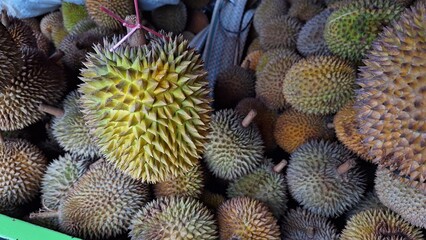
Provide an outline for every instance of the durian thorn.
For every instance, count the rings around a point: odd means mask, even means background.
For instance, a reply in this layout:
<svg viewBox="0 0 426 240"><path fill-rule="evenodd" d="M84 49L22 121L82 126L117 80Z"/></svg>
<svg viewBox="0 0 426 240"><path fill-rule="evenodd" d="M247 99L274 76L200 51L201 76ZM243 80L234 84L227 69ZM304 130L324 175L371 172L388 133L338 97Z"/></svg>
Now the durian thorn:
<svg viewBox="0 0 426 240"><path fill-rule="evenodd" d="M59 60L63 57L64 57L65 54L64 53L62 50L57 49L49 58L49 60L55 62L55 63L59 62Z"/></svg>
<svg viewBox="0 0 426 240"><path fill-rule="evenodd" d="M39 105L38 110L42 112L47 113L59 118L63 116L64 116L64 110L62 109L47 105L42 103L42 104Z"/></svg>
<svg viewBox="0 0 426 240"><path fill-rule="evenodd" d="M287 166L288 162L287 160L283 159L282 161L273 167L273 171L277 173L279 173Z"/></svg>
<svg viewBox="0 0 426 240"><path fill-rule="evenodd" d="M334 123L327 123L327 128L330 129L334 129L335 128Z"/></svg>
<svg viewBox="0 0 426 240"><path fill-rule="evenodd" d="M50 211L34 213L31 213L29 216L30 219L44 219L48 218L59 217L59 213L56 209L55 211Z"/></svg>
<svg viewBox="0 0 426 240"><path fill-rule="evenodd" d="M346 173L352 168L354 167L356 162L355 161L354 159L349 159L351 160L348 160L342 164L337 168L337 172L340 176Z"/></svg>
<svg viewBox="0 0 426 240"><path fill-rule="evenodd" d="M7 14L7 11L4 7L1 11L2 15L1 13L1 22L5 27L9 27L10 25L10 20Z"/></svg>
<svg viewBox="0 0 426 240"><path fill-rule="evenodd" d="M312 239L314 238L315 234L315 228L310 226L311 227L307 227L306 230L307 235Z"/></svg>
<svg viewBox="0 0 426 240"><path fill-rule="evenodd" d="M250 111L245 117L242 122L242 126L244 127L248 127L256 116L257 115L257 111L253 109L250 110Z"/></svg>
<svg viewBox="0 0 426 240"><path fill-rule="evenodd" d="M250 67L251 61L249 60L245 60L241 65L241 67L245 69L249 69Z"/></svg>

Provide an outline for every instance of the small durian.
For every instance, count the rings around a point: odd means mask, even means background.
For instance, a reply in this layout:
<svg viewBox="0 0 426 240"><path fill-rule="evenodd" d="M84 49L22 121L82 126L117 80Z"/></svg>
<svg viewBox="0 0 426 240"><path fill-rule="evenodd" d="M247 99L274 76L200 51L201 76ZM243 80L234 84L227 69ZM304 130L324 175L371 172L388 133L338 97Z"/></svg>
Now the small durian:
<svg viewBox="0 0 426 240"><path fill-rule="evenodd" d="M293 50L297 49L296 48L296 44L298 35L303 25L300 21L293 17L286 15L281 15L269 21L263 25L262 29L259 33L259 37L261 48L265 51L272 49L279 48L285 48Z"/></svg>
<svg viewBox="0 0 426 240"><path fill-rule="evenodd" d="M177 34L183 32L186 26L188 17L187 8L183 2L179 1L178 5L165 5L160 7L153 10L151 14L152 22L156 28L166 30L164 31L171 32Z"/></svg>
<svg viewBox="0 0 426 240"><path fill-rule="evenodd" d="M392 20L397 19L404 9L404 6L394 1L370 0L357 0L345 5L332 13L328 19L324 31L324 38L331 52L341 57L355 62L359 62L370 48L372 43L383 29L383 26L388 25Z"/></svg>
<svg viewBox="0 0 426 240"><path fill-rule="evenodd" d="M98 148L95 144L84 119L78 100L79 101L81 94L76 91L73 91L67 95L62 104L64 109L59 109L59 115L54 117L51 124L52 134L59 144L65 151L84 157L88 157L92 158L100 155Z"/></svg>
<svg viewBox="0 0 426 240"><path fill-rule="evenodd" d="M350 101L338 111L334 117L333 123L337 138L350 150L354 152L363 159L371 161L373 158L369 156L369 148L363 144L363 135L360 134L358 130L359 129L358 125L356 121L356 110L354 107L354 101Z"/></svg>
<svg viewBox="0 0 426 240"><path fill-rule="evenodd" d="M15 18L9 17L9 25L7 26L7 30L8 30L13 40L19 48L27 47L28 48L37 48L37 41L30 26L29 26L19 19Z"/></svg>
<svg viewBox="0 0 426 240"><path fill-rule="evenodd" d="M215 211L217 210L222 203L226 201L225 197L223 195L216 193L214 193L208 190L204 190L200 198L200 199L206 206Z"/></svg>
<svg viewBox="0 0 426 240"><path fill-rule="evenodd" d="M84 165L82 164L82 160L75 156L71 155L68 153L52 161L47 167L46 173L43 176L41 183L41 194L42 192L41 200L42 204L45 209L54 210L58 210L60 203L64 198L69 190L72 186L84 172Z"/></svg>
<svg viewBox="0 0 426 240"><path fill-rule="evenodd" d="M255 97L255 88L256 76L252 71L239 66L231 66L226 68L219 73L216 78L214 89L215 107L219 109L234 108L238 103L238 102L244 98L251 97Z"/></svg>
<svg viewBox="0 0 426 240"><path fill-rule="evenodd" d="M285 14L288 12L288 7L289 9L287 2L284 0L262 0L259 5L256 9L253 19L253 23L255 30L259 33L261 32L265 24L269 22L272 19Z"/></svg>
<svg viewBox="0 0 426 240"><path fill-rule="evenodd" d="M276 143L284 150L289 153L293 152L299 147L310 140L315 139L333 140L334 136L334 131L328 127L328 122L330 121L330 117L325 115L315 115L302 113L297 111L293 109L289 109L281 114L278 118L274 127L273 133L275 138Z"/></svg>
<svg viewBox="0 0 426 240"><path fill-rule="evenodd" d="M22 54L19 48L10 35L6 27L0 24L0 62L1 60L0 69L0 91L3 91L3 88L10 84L10 83L15 76L17 76L23 64Z"/></svg>
<svg viewBox="0 0 426 240"><path fill-rule="evenodd" d="M237 239L264 240L262 239L275 240L280 240L280 229L276 219L265 204L257 200L246 197L239 197L237 198L233 198L224 202L218 209L218 217L220 239L224 239L228 240Z"/></svg>
<svg viewBox="0 0 426 240"><path fill-rule="evenodd" d="M297 41L297 49L303 56L316 55L331 55L331 53L327 46L323 36L323 32L328 18L334 10L331 9L326 9L308 21L306 23L301 29L298 36Z"/></svg>
<svg viewBox="0 0 426 240"><path fill-rule="evenodd" d="M80 5L69 2L62 2L61 11L63 18L63 24L65 28L68 32L71 32L77 23L87 18L88 14L86 9L84 5Z"/></svg>
<svg viewBox="0 0 426 240"><path fill-rule="evenodd" d="M195 9L200 9L207 5L208 3L209 5L210 0L182 0L185 5L190 8Z"/></svg>
<svg viewBox="0 0 426 240"><path fill-rule="evenodd" d="M326 5L322 2L324 1L312 0L299 0L295 1L292 1L288 13L288 15L296 18L303 22L306 22L313 18L313 17L317 15L324 10L325 6Z"/></svg>
<svg viewBox="0 0 426 240"><path fill-rule="evenodd" d="M133 219L130 227L130 231L129 235L132 240L151 239L165 239L184 240L188 239L207 240L214 240L218 239L218 235L217 224L213 214L202 203L195 199L191 198L178 197L165 197L159 198L149 203L142 208Z"/></svg>
<svg viewBox="0 0 426 240"><path fill-rule="evenodd" d="M418 189L412 187L399 180L400 176L399 176L385 168L381 168L379 167L376 172L375 187L378 197L383 204L398 214L407 221L417 227L426 228L426 194Z"/></svg>
<svg viewBox="0 0 426 240"><path fill-rule="evenodd" d="M273 111L267 108L263 102L256 98L246 98L241 100L238 104L235 109L239 114L243 116L247 116L250 112L255 111L256 115L253 120L253 122L258 128L262 137L265 147L266 151L275 149L277 145L274 138L273 131L278 115Z"/></svg>
<svg viewBox="0 0 426 240"><path fill-rule="evenodd" d="M331 114L336 112L353 98L355 87L356 71L354 67L351 63L334 56L312 56L301 60L295 64L288 70L283 82L283 93L286 100L294 108L299 111L309 114Z"/></svg>
<svg viewBox="0 0 426 240"><path fill-rule="evenodd" d="M47 165L47 159L41 151L35 146L26 140L20 139L3 139L1 136L0 143L0 208L0 212L6 211L27 203L36 198L36 197L39 192L42 178Z"/></svg>
<svg viewBox="0 0 426 240"><path fill-rule="evenodd" d="M230 184L227 189L227 194L228 198L243 197L249 197L260 201L266 204L277 219L285 215L287 207L287 186L285 176L279 172L286 166L286 162L284 159L283 162L274 167L274 165L269 161L263 164L254 171L237 179Z"/></svg>
<svg viewBox="0 0 426 240"><path fill-rule="evenodd" d="M105 8L113 11L118 16L123 19L127 16L135 13L134 4L132 0L86 0L85 6L88 14L93 21L99 26L107 28L114 30L118 30L122 28L121 24L113 18L101 10L101 6Z"/></svg>
<svg viewBox="0 0 426 240"><path fill-rule="evenodd" d="M361 212L352 217L347 223L341 234L340 240L374 240L383 239L398 240L402 239L407 240L423 240L424 237L420 229L414 227L394 213L388 210L379 210L370 210Z"/></svg>
<svg viewBox="0 0 426 240"><path fill-rule="evenodd" d="M256 77L256 84L255 89L256 93L256 97L260 99L269 109L274 110L281 110L289 106L284 96L282 89L285 88L284 81L286 74L292 66L302 59L297 53L292 50L283 49L278 51L270 53L265 53L265 58L262 57L262 61L266 61L266 63L260 62L257 68ZM264 67L261 66L265 63Z"/></svg>
<svg viewBox="0 0 426 240"><path fill-rule="evenodd" d="M60 229L66 233L86 239L105 239L125 233L135 215L150 199L148 186L137 180L131 178L101 159L89 166L89 168L70 189L65 197L61 202L58 211Z"/></svg>
<svg viewBox="0 0 426 240"><path fill-rule="evenodd" d="M85 65L81 72L83 83L78 90L82 93L81 102L85 118L97 145L107 161L114 163L116 167L136 178L147 182L156 183L178 175L188 170L198 162L204 150L210 117L211 110L208 83L200 55L192 48L188 48L188 42L179 37L157 39L148 46L131 47L122 45L113 52L109 50L117 42L117 38L110 43L106 41L103 46L95 45L95 53L89 53Z"/></svg>
<svg viewBox="0 0 426 240"><path fill-rule="evenodd" d="M283 221L282 228L282 233L281 240L304 240L308 239L321 240L338 240L339 236L338 232L335 226L326 218L303 209L299 208L295 209L291 209L286 216Z"/></svg>
<svg viewBox="0 0 426 240"><path fill-rule="evenodd" d="M357 91L355 107L357 112L356 117L359 128L359 132L363 137L363 145L369 149L369 155L375 158L373 162L397 171L403 181L414 187L418 188L426 194L426 81L426 35L422 33L426 32L426 2L423 1L406 10L399 19L384 31L372 45L371 50L364 60L365 66L360 68L360 76L356 82L361 88Z"/></svg>
<svg viewBox="0 0 426 240"><path fill-rule="evenodd" d="M62 41L68 34L68 33L63 24L63 17L61 12L60 11L56 11L48 14L43 17L40 23L41 33L42 31L43 35L54 43L55 47L58 47Z"/></svg>
<svg viewBox="0 0 426 240"><path fill-rule="evenodd" d="M188 171L176 177L169 179L165 181L159 182L154 185L154 193L157 198L164 197L174 196L185 197L200 198L201 194L204 187L204 182L203 171L201 166L202 165L198 164L193 167Z"/></svg>
<svg viewBox="0 0 426 240"><path fill-rule="evenodd" d="M361 170L356 164L355 158L351 152L338 143L319 140L311 140L292 153L287 172L287 179L290 192L294 199L301 204L303 208L325 217L336 217L340 215L351 208L360 201L366 187L366 180Z"/></svg>
<svg viewBox="0 0 426 240"><path fill-rule="evenodd" d="M387 207L382 204L375 191L371 191L366 194L365 195L361 201L352 208L346 215L346 219L350 219L353 216L363 211L369 210L380 209L388 209Z"/></svg>
<svg viewBox="0 0 426 240"><path fill-rule="evenodd" d="M41 51L33 48L22 48L23 60L23 66L18 75L17 75L0 90L0 130L7 131L21 129L30 125L41 119L45 114L37 109L41 103L53 105L59 101L65 90L65 78L63 70L51 60Z"/></svg>
<svg viewBox="0 0 426 240"><path fill-rule="evenodd" d="M211 124L211 130L207 137L208 141L206 145L206 150L204 154L204 158L210 171L216 176L222 179L229 180L233 180L251 172L257 168L263 160L264 147L260 133L257 127L252 124L247 127L242 126L243 117L231 109L217 111L213 114Z"/></svg>

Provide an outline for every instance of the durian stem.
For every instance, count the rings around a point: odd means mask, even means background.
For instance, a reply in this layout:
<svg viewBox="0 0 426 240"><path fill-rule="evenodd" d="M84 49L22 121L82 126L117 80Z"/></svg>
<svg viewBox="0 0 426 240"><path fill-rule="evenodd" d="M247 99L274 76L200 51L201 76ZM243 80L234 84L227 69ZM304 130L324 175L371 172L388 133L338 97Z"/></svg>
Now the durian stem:
<svg viewBox="0 0 426 240"><path fill-rule="evenodd" d="M51 106L44 104L40 104L38 110L47 113L59 118L64 116L64 110Z"/></svg>
<svg viewBox="0 0 426 240"><path fill-rule="evenodd" d="M277 173L279 173L286 167L288 163L287 160L283 159L282 161L273 167L273 171Z"/></svg>
<svg viewBox="0 0 426 240"><path fill-rule="evenodd" d="M244 127L248 127L256 116L257 115L257 111L253 109L250 110L250 111L243 120L242 122L242 126Z"/></svg>
<svg viewBox="0 0 426 240"><path fill-rule="evenodd" d="M334 123L327 123L327 128L330 129L334 129L335 128Z"/></svg>
<svg viewBox="0 0 426 240"><path fill-rule="evenodd" d="M55 62L55 63L59 62L60 59L65 55L64 52L58 49L49 57L49 60Z"/></svg>
<svg viewBox="0 0 426 240"><path fill-rule="evenodd" d="M42 219L58 217L59 216L59 212L56 210L54 211L50 211L34 213L31 213L29 216L30 219Z"/></svg>
<svg viewBox="0 0 426 240"><path fill-rule="evenodd" d="M130 34L129 38L127 40L128 44L132 47L143 46L141 45L146 45L146 41L145 34L144 30L141 28L134 28L126 27L128 35L129 34ZM138 18L137 20L138 17L134 15L130 15L125 18L125 21L133 24L137 24Z"/></svg>
<svg viewBox="0 0 426 240"><path fill-rule="evenodd" d="M250 64L251 64L250 60L245 60L247 61L243 61L243 64L242 62L241 67L245 69L249 69L250 68Z"/></svg>
<svg viewBox="0 0 426 240"><path fill-rule="evenodd" d="M348 160L342 164L337 168L337 171L339 175L342 175L346 173L352 168L355 166L355 160L351 159L349 160Z"/></svg>
<svg viewBox="0 0 426 240"><path fill-rule="evenodd" d="M7 14L7 10L6 9L2 9L1 14L2 12L1 18L1 22L5 27L9 27L10 25L10 20Z"/></svg>

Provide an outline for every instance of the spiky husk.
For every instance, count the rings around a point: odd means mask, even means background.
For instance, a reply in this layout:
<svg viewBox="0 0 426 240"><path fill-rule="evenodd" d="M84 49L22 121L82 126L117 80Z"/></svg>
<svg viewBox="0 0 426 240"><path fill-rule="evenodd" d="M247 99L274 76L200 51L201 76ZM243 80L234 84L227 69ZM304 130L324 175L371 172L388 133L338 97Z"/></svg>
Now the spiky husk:
<svg viewBox="0 0 426 240"><path fill-rule="evenodd" d="M62 2L61 10L63 18L63 22L65 29L69 32L71 32L75 25L80 21L88 17L88 14L86 9L84 5L80 5L68 2Z"/></svg>
<svg viewBox="0 0 426 240"><path fill-rule="evenodd" d="M242 197L249 197L260 201L266 204L274 215L275 217L279 218L283 216L287 208L287 187L285 177L284 175L273 171L273 165L271 162L267 162L251 173L243 176L230 184L227 189L227 195L229 198Z"/></svg>
<svg viewBox="0 0 426 240"><path fill-rule="evenodd" d="M308 21L302 28L299 33L297 40L297 49L301 54L305 56L314 55L331 55L331 53L327 46L323 36L323 33L327 19L333 11L332 9L326 9Z"/></svg>
<svg viewBox="0 0 426 240"><path fill-rule="evenodd" d="M308 114L328 114L335 113L349 101L351 100L354 94L356 74L356 70L350 63L335 56L311 56L296 63L288 70L283 83L283 89L284 97L295 109Z"/></svg>
<svg viewBox="0 0 426 240"><path fill-rule="evenodd" d="M48 59L40 50L25 48L22 51L24 62L24 66L21 70L18 75L13 78L10 83L1 90L0 99L0 130L7 131L21 129L34 123L46 115L38 110L39 104L43 103L53 105L57 103L62 96L65 89L65 83L63 70L57 65Z"/></svg>
<svg viewBox="0 0 426 240"><path fill-rule="evenodd" d="M252 124L245 129L241 124L243 117L231 109L219 110L212 116L211 127L211 131L207 137L208 141L204 157L209 169L217 177L228 180L233 180L251 172L263 161L263 156L264 150L262 138L257 127Z"/></svg>
<svg viewBox="0 0 426 240"><path fill-rule="evenodd" d="M370 49L372 43L377 37L382 30L384 26L389 24L394 19L398 18L404 9L405 7L393 1L371 0L358 0L344 6L335 11L328 19L324 31L324 38L331 52L343 58L351 60L356 62L361 60L366 52Z"/></svg>
<svg viewBox="0 0 426 240"><path fill-rule="evenodd" d="M374 43L364 62L366 66L359 68L361 72L357 82L362 88L358 91L355 105L357 112L356 116L365 147L370 148L370 156L375 157L374 162L398 171L403 180L411 185L420 189L426 193L426 68L426 11L426 2L418 4L405 12L398 21L394 22L392 26L386 29Z"/></svg>
<svg viewBox="0 0 426 240"><path fill-rule="evenodd" d="M363 137L358 131L359 127L356 121L356 111L354 107L354 101L350 101L338 111L334 117L333 121L336 134L337 138L349 149L364 159L371 161L373 158L369 156L368 151L369 153L369 148L363 145Z"/></svg>
<svg viewBox="0 0 426 240"><path fill-rule="evenodd" d="M217 210L222 203L226 200L224 196L220 194L211 192L207 190L204 189L204 190L200 198L200 199L206 206L215 211Z"/></svg>
<svg viewBox="0 0 426 240"><path fill-rule="evenodd" d="M117 40L112 43L105 42L104 46L98 45L94 48L96 53L90 53L84 67L81 72L83 83L79 89L82 94L81 101L88 125L92 128L95 141L108 161L112 162L120 169L128 173L135 178L154 183L180 174L188 170L197 163L204 149L211 111L208 84L200 55L193 49L188 47L188 42L181 37L177 37L170 40L160 39L149 46L133 47L122 46L113 53L108 50Z"/></svg>
<svg viewBox="0 0 426 240"><path fill-rule="evenodd" d="M17 45L19 48L26 47L33 48L37 48L37 42L33 34L33 31L30 26L29 26L19 19L15 18L10 18L10 24L7 28L13 40Z"/></svg>
<svg viewBox="0 0 426 240"><path fill-rule="evenodd" d="M328 128L326 124L330 121L330 117L325 115L319 115L305 114L297 111L293 109L290 109L282 113L278 118L274 127L273 133L277 144L284 150L289 153L293 152L299 147L310 140L315 139L333 140L334 136L334 131Z"/></svg>
<svg viewBox="0 0 426 240"><path fill-rule="evenodd" d="M0 91L11 82L11 81L19 72L23 64L22 55L16 43L15 43L7 30L7 28L0 24L0 62L1 60L0 69Z"/></svg>
<svg viewBox="0 0 426 240"><path fill-rule="evenodd" d="M314 213L327 217L337 217L360 201L366 187L366 180L362 172L359 167L355 166L342 175L338 174L337 170L339 166L349 160L355 161L355 159L351 152L338 143L325 141L311 140L297 149L296 151L291 154L291 159L287 171L287 177L289 189L292 196L306 209Z"/></svg>
<svg viewBox="0 0 426 240"><path fill-rule="evenodd" d="M375 191L371 191L366 194L360 202L354 206L354 208L349 211L346 215L346 219L350 219L353 216L363 211L369 210L380 209L388 209L387 207L382 204Z"/></svg>
<svg viewBox="0 0 426 240"><path fill-rule="evenodd" d="M212 240L217 239L218 235L217 230L217 225L213 214L199 201L192 198L172 197L164 197L155 200L145 205L133 219L130 229L130 236L132 240L147 239L171 239L182 240L187 239Z"/></svg>
<svg viewBox="0 0 426 240"><path fill-rule="evenodd" d="M262 29L259 33L260 44L263 50L267 51L268 50L278 48L296 49L296 43L299 31L300 31L303 25L300 21L293 17L286 15L281 15L281 16L274 18L263 25Z"/></svg>
<svg viewBox="0 0 426 240"><path fill-rule="evenodd" d="M59 46L59 45L62 40L68 33L65 28L63 24L63 17L61 12L60 11L56 11L48 14L43 17L40 23L40 27L41 31L45 37L54 42L55 46Z"/></svg>
<svg viewBox="0 0 426 240"><path fill-rule="evenodd" d="M2 212L23 204L27 203L35 198L39 191L41 180L47 164L47 159L38 148L27 141L22 139L5 139L4 143L0 143L0 212Z"/></svg>
<svg viewBox="0 0 426 240"><path fill-rule="evenodd" d="M292 3L289 9L288 15L296 18L303 22L305 22L311 19L325 9L325 5L322 1L314 0L298 0L296 1L292 1Z"/></svg>
<svg viewBox="0 0 426 240"><path fill-rule="evenodd" d="M290 210L288 214L285 218L282 225L282 240L304 240L308 239L323 240L338 240L339 235L335 226L326 218L303 209L298 208Z"/></svg>
<svg viewBox="0 0 426 240"><path fill-rule="evenodd" d="M256 10L253 19L253 23L255 30L259 33L261 32L265 24L267 23L273 18L283 15L287 13L289 8L287 2L283 0L262 0Z"/></svg>
<svg viewBox="0 0 426 240"><path fill-rule="evenodd" d="M394 213L388 210L367 210L369 211L364 211L352 217L347 223L340 237L341 240L365 240L388 239L396 240L401 239L420 240L424 239L421 230L412 226Z"/></svg>
<svg viewBox="0 0 426 240"><path fill-rule="evenodd" d="M58 209L61 201L66 195L68 191L72 186L84 172L84 167L82 163L82 160L75 156L73 156L68 153L52 161L48 166L46 172L43 176L41 184L41 194L42 192L41 200L42 204L45 209L54 210Z"/></svg>
<svg viewBox="0 0 426 240"><path fill-rule="evenodd" d="M257 114L253 121L253 122L258 128L262 137L265 147L266 151L275 149L277 145L274 138L273 133L274 126L278 116L275 112L267 108L265 104L256 98L245 98L239 102L235 109L239 114L245 117L251 110L255 110Z"/></svg>
<svg viewBox="0 0 426 240"><path fill-rule="evenodd" d="M148 186L132 178L118 170L103 160L101 160L91 165L89 169L72 187L66 196L61 202L59 208L59 222L62 231L75 236L92 239L105 239L119 235L125 232L130 225L132 219L136 214L149 200L149 191Z"/></svg>
<svg viewBox="0 0 426 240"><path fill-rule="evenodd" d="M134 5L132 0L86 0L86 9L91 19L99 26L107 28L116 30L122 28L121 24L113 18L105 13L99 8L102 6L112 11L116 14L123 19L128 15L134 14L135 10Z"/></svg>
<svg viewBox="0 0 426 240"><path fill-rule="evenodd" d="M214 89L215 103L216 108L222 109L227 108L234 108L238 103L241 99L248 97L255 97L255 86L256 78L253 72L249 70L243 68L239 66L231 66L221 71L217 76L215 83Z"/></svg>
<svg viewBox="0 0 426 240"><path fill-rule="evenodd" d="M283 49L275 52L269 52L265 53L261 63L259 63L257 72L256 73L256 77L257 77L255 89L256 93L256 97L260 99L269 108L273 110L280 110L289 106L284 96L282 89L287 87L283 85L285 76L289 69L296 63L301 60L301 57L295 52L291 50ZM261 66L265 63L264 67Z"/></svg>
<svg viewBox="0 0 426 240"><path fill-rule="evenodd" d="M174 34L178 34L184 31L187 23L187 9L184 3L180 1L177 5L165 5L161 7L157 8L152 11L152 22L158 29L162 29L168 32L173 32Z"/></svg>
<svg viewBox="0 0 426 240"><path fill-rule="evenodd" d="M400 177L391 172L385 168L378 168L376 172L375 189L380 200L383 204L403 217L407 221L414 225L422 228L426 228L426 194L415 188L409 186L399 180Z"/></svg>
<svg viewBox="0 0 426 240"><path fill-rule="evenodd" d="M239 197L228 200L221 205L218 210L218 216L220 239L245 239L258 240L263 239L276 240L280 240L280 230L277 221L266 205L259 201L246 197Z"/></svg>
<svg viewBox="0 0 426 240"><path fill-rule="evenodd" d="M175 196L186 197L199 198L201 194L204 187L204 180L203 173L201 165L197 164L197 165L193 167L188 171L177 177L172 178L165 181L156 183L154 187L155 196L158 198L162 197Z"/></svg>
<svg viewBox="0 0 426 240"><path fill-rule="evenodd" d="M78 102L81 96L76 90L67 95L62 104L63 105L64 115L61 117L55 117L53 118L51 127L53 136L64 150L83 157L91 157L100 156L98 148L95 144L87 126L80 108L79 102Z"/></svg>

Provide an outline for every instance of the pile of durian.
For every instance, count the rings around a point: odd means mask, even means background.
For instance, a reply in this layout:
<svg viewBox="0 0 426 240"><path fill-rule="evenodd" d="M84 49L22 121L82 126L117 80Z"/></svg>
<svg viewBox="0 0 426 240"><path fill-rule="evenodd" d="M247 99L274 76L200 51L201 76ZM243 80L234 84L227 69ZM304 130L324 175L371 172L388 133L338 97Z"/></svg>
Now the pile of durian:
<svg viewBox="0 0 426 240"><path fill-rule="evenodd" d="M150 12L140 12L143 25L160 32L155 34L140 29L119 45L127 29L99 7L105 7L124 20L135 19L135 7L132 0L86 0L85 6L64 2L60 10L36 18L17 19L2 11L0 33L0 213L84 239L129 239L133 240L188 239L259 240L263 239L320 240L425 240L426 216L426 0L274 0L248 1L247 8L256 8L243 61L238 65L223 69L215 80L214 88L210 90L201 54L189 46L188 41L211 21L206 9L210 1L184 0L177 5L166 5Z"/></svg>

